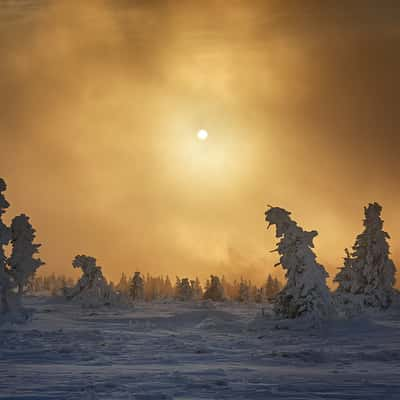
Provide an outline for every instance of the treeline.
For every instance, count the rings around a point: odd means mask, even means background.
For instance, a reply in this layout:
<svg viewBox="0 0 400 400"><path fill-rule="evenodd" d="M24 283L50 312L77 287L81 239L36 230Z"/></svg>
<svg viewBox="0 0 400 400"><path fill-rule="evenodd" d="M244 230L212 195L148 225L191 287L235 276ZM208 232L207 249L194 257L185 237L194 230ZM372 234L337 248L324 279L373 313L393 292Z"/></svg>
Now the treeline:
<svg viewBox="0 0 400 400"><path fill-rule="evenodd" d="M148 302L159 300L179 300L183 301L207 299L216 300L226 300L242 302L263 302L270 301L282 288L282 283L275 277L268 275L264 283L258 286L250 280L242 278L239 280L230 281L224 276L220 278L213 275L207 280L203 286L198 278L191 280L187 278L179 278L178 276L173 284L169 276L153 276L149 274L144 275L137 273L130 278L123 272L118 283L110 282L111 288L118 293L133 300L140 300ZM48 276L34 276L27 285L26 292L34 294L46 293L53 295L62 295L65 288L73 288L77 281L72 278L61 275L52 274Z"/></svg>
<svg viewBox="0 0 400 400"><path fill-rule="evenodd" d="M283 285L278 279L268 275L266 280L263 285L258 286L251 281L243 278L239 280L230 281L224 276L220 278L214 275L207 280L203 286L198 278L193 279L176 277L175 283L173 285L169 276L158 276L154 277L149 274L143 276L137 272L131 279L123 272L120 279L116 285L111 283L117 292L137 300L152 301L166 299L172 299L185 301L190 300L208 299L215 300L229 300L241 302L262 302L270 300L282 289Z"/></svg>
<svg viewBox="0 0 400 400"><path fill-rule="evenodd" d="M77 281L72 278L61 275L56 275L54 273L48 276L34 276L29 280L25 291L28 293L49 293L53 295L61 294L65 287L73 287Z"/></svg>

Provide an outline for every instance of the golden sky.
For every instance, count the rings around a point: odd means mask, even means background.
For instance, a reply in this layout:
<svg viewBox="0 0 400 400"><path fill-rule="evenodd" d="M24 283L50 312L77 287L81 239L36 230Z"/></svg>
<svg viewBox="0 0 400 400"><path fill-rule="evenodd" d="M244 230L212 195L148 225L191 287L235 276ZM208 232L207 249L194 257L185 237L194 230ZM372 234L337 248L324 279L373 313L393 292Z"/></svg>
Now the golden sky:
<svg viewBox="0 0 400 400"><path fill-rule="evenodd" d="M213 272L236 278L242 274L259 281L273 270L277 255L269 253L276 241L272 231L266 231L263 214L268 204L287 208L303 228L317 230L316 249L318 259L332 274L362 228L363 206L375 200L381 203L395 259L400 263L400 121L400 4L395 1L221 1L64 1L0 1L0 175L8 182L7 198L12 205L6 217L24 212L30 215L42 246L41 257L47 262L44 273L72 273L71 259L81 253L95 256L109 278L116 280L122 271L204 277ZM201 127L209 132L208 140L200 143L195 135Z"/></svg>

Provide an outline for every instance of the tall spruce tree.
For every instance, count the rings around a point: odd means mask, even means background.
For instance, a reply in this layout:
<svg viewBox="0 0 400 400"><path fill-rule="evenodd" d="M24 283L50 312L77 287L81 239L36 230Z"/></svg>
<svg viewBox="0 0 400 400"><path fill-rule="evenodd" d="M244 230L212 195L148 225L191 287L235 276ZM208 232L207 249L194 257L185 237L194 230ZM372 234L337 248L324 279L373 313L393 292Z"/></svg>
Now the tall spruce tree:
<svg viewBox="0 0 400 400"><path fill-rule="evenodd" d="M346 258L346 269L339 272L335 279L339 282L339 287L343 288L343 279L349 277L349 284L344 288L349 292L353 294L363 295L365 305L376 307L387 308L393 301L396 268L392 259L391 261L388 240L390 238L389 234L383 230L383 221L381 218L382 207L376 202L364 207L365 218L363 222L364 228L363 232L357 236L351 255Z"/></svg>
<svg viewBox="0 0 400 400"><path fill-rule="evenodd" d="M23 214L13 218L11 226L11 233L12 253L8 261L10 274L14 279L18 288L18 295L22 296L24 287L26 286L29 280L35 273L38 268L45 264L38 258L34 258L35 254L38 254L41 244L34 244L35 235L35 231L29 221L29 217Z"/></svg>
<svg viewBox="0 0 400 400"><path fill-rule="evenodd" d="M140 272L135 272L133 277L131 281L130 290L129 289L131 299L135 301L140 301L144 300L144 280Z"/></svg>
<svg viewBox="0 0 400 400"><path fill-rule="evenodd" d="M328 317L332 311L332 303L330 293L326 283L326 279L328 275L323 266L316 262L316 256L312 250L314 237L318 234L316 231L306 232L300 227L290 217L290 212L278 207L271 207L266 211L265 215L268 226L272 225L276 225L276 237L280 239L276 250L280 255L280 261L276 265L281 265L286 271L286 275L287 281L286 285L276 297L274 306L274 310L277 315L286 318L296 318L305 315L312 315L321 318Z"/></svg>

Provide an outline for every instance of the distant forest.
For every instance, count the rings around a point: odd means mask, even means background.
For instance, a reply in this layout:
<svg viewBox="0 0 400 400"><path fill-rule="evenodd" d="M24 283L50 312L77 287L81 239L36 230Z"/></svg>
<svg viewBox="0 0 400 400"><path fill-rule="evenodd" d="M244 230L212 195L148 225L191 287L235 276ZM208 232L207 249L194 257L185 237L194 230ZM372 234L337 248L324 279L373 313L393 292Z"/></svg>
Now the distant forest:
<svg viewBox="0 0 400 400"><path fill-rule="evenodd" d="M242 302L263 302L271 299L283 288L283 283L277 278L269 274L266 279L263 285L259 285L253 284L251 280L243 278L231 281L222 276L220 282L223 289L225 299L228 300ZM191 280L184 278L177 277L173 283L168 276L154 276L147 274L143 276L143 301L165 300L170 299L187 300L182 293L182 287L186 281L194 287L196 287L199 299L210 286L210 280L207 280L203 287L198 278ZM26 289L27 294L41 294L45 293L53 295L62 295L65 288L71 288L78 282L74 278L53 274L46 276L35 276L31 278ZM110 285L118 292L123 295L129 296L131 291L133 278L123 272L118 283L110 282Z"/></svg>

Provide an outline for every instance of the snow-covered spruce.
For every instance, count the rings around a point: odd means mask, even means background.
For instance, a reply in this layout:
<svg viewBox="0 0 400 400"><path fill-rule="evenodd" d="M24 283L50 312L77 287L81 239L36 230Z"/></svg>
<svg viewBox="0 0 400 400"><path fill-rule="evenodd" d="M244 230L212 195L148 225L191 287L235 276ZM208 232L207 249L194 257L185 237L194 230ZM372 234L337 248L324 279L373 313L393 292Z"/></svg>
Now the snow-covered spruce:
<svg viewBox="0 0 400 400"><path fill-rule="evenodd" d="M130 285L130 298L135 301L140 301L144 300L144 280L142 277L140 272L135 272Z"/></svg>
<svg viewBox="0 0 400 400"><path fill-rule="evenodd" d="M239 284L238 294L236 300L239 302L249 302L250 300L250 286L247 281L244 281L242 277Z"/></svg>
<svg viewBox="0 0 400 400"><path fill-rule="evenodd" d="M3 194L7 187L5 181L0 177L0 313L6 313L10 310L11 306L10 297L15 286L15 284L12 278L8 272L7 267L6 258L4 250L4 246L8 245L11 238L10 229L6 226L2 220L2 216L6 211L9 205Z"/></svg>
<svg viewBox="0 0 400 400"><path fill-rule="evenodd" d="M29 280L40 266L44 265L44 262L38 258L33 257L40 252L39 251L41 244L34 244L35 235L35 231L29 221L29 217L23 214L13 218L11 226L11 233L12 253L8 261L10 275L12 276L18 288L18 296L22 297L23 291Z"/></svg>
<svg viewBox="0 0 400 400"><path fill-rule="evenodd" d="M202 299L203 295L203 290L200 281L198 277L197 276L195 280L191 280L191 285L193 292L193 298L194 300L198 300Z"/></svg>
<svg viewBox="0 0 400 400"><path fill-rule="evenodd" d="M65 288L65 295L67 299L72 300L79 303L83 306L92 307L114 304L120 300L117 295L108 284L102 273L101 269L102 268L96 265L96 259L92 257L84 255L77 255L72 264L74 268L80 268L84 272L82 276L74 287L69 289Z"/></svg>
<svg viewBox="0 0 400 400"><path fill-rule="evenodd" d="M328 288L326 284L326 279L328 275L323 266L316 262L316 256L312 250L314 237L318 234L316 231L305 231L300 227L290 217L290 212L278 207L271 207L265 214L265 218L268 223L268 228L271 224L276 226L276 237L280 239L276 250L280 255L280 262L274 266L281 265L286 271L286 275L287 281L286 285L276 297L274 305L274 310L277 315L284 318L296 318L302 316L310 316L320 318L327 318L332 314L333 310L331 296Z"/></svg>
<svg viewBox="0 0 400 400"><path fill-rule="evenodd" d="M348 249L346 247L345 251L346 255L344 258L344 262L342 267L339 267L339 271L333 280L335 282L339 284L336 290L337 293L350 293L351 291L353 279L352 261L351 255Z"/></svg>
<svg viewBox="0 0 400 400"><path fill-rule="evenodd" d="M212 275L210 277L210 281L207 281L206 288L205 293L204 291L203 299L207 300L220 301L224 301L225 299L224 289L218 276Z"/></svg>
<svg viewBox="0 0 400 400"><path fill-rule="evenodd" d="M275 296L279 293L281 289L281 285L277 278L271 278L273 277L269 274L265 285L264 287L265 297L268 299L273 300Z"/></svg>
<svg viewBox="0 0 400 400"><path fill-rule="evenodd" d="M115 288L117 291L119 293L125 296L129 295L131 284L132 283L131 280L129 280L124 272L122 272L121 277L119 282L116 286Z"/></svg>
<svg viewBox="0 0 400 400"><path fill-rule="evenodd" d="M44 264L41 260L33 257L38 251L40 244L34 244L35 235L35 231L29 222L29 217L23 214L14 218L12 222L11 228L7 227L2 220L1 217L5 212L9 205L2 192L6 191L6 183L0 177L0 314L6 314L13 315L12 319L19 320L25 320L27 315L21 304L21 299L24 288L32 277L37 269ZM12 246L12 253L9 259L5 257L4 246L8 245L11 240ZM17 287L19 292L14 292Z"/></svg>
<svg viewBox="0 0 400 400"><path fill-rule="evenodd" d="M180 279L178 276L176 280L175 291L175 298L178 300L182 301L186 301L193 300L194 294L192 286L188 278L184 278Z"/></svg>
<svg viewBox="0 0 400 400"><path fill-rule="evenodd" d="M351 255L347 252L344 266L335 277L335 281L339 284L337 291L339 293L346 293L362 296L364 305L368 306L385 308L389 307L393 300L396 268L390 257L389 245L387 240L391 238L383 229L383 221L381 218L382 207L376 202L370 204L364 208L365 216L363 223L365 228L363 232L357 236Z"/></svg>
<svg viewBox="0 0 400 400"><path fill-rule="evenodd" d="M177 277L176 281L175 290L175 299L182 301L199 300L202 298L203 292L199 279L197 278L194 280L190 280L187 278L181 278Z"/></svg>

